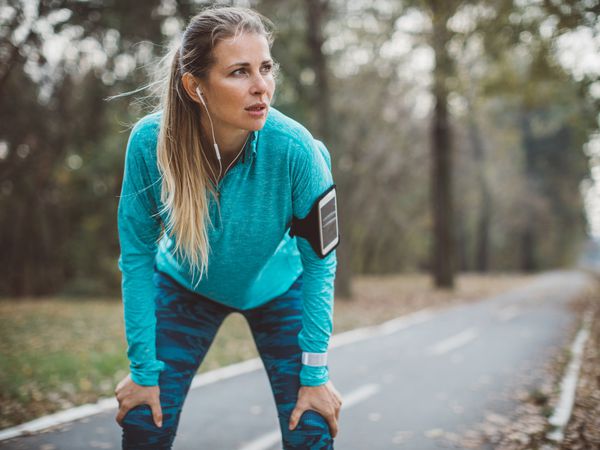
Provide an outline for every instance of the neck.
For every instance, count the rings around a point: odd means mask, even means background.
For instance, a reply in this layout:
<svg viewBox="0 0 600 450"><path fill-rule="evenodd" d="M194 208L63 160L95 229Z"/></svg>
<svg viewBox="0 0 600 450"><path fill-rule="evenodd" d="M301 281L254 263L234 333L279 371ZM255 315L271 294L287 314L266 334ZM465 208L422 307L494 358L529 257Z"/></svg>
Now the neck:
<svg viewBox="0 0 600 450"><path fill-rule="evenodd" d="M226 131L215 127L214 134L222 159L226 159L235 158L242 148L249 136L250 132L246 130L237 130L233 131L229 130ZM212 148L213 140L210 125L204 127L205 136L206 136Z"/></svg>

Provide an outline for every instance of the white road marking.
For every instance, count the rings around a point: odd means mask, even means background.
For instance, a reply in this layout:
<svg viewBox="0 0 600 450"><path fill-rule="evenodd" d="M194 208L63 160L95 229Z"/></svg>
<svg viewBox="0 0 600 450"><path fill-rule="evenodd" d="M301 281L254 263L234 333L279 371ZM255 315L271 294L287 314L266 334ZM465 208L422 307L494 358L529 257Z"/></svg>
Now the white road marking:
<svg viewBox="0 0 600 450"><path fill-rule="evenodd" d="M469 342L475 339L478 335L477 328L470 328L458 334L445 339L432 346L428 349L428 353L435 355L440 355L456 349L461 347L465 345Z"/></svg>
<svg viewBox="0 0 600 450"><path fill-rule="evenodd" d="M553 413L548 422L557 428L547 434L547 438L559 442L563 440L564 436L563 431L570 418L574 401L584 347L586 341L589 335L592 319L592 311L587 311L584 318L583 324L577 335L575 340L572 345L571 350L572 358L561 382L560 389L561 392L559 400Z"/></svg>
<svg viewBox="0 0 600 450"><path fill-rule="evenodd" d="M378 336L391 334L395 332L426 321L433 317L434 313L431 309L425 308L425 309L390 320L381 324L357 329L334 335L331 339L330 348L338 347Z"/></svg>
<svg viewBox="0 0 600 450"><path fill-rule="evenodd" d="M343 395L343 404L342 409L345 410L365 400L379 391L381 387L377 384L368 384L357 389L348 394ZM265 434L239 448L239 450L267 450L280 443L281 439L281 432L278 430Z"/></svg>
<svg viewBox="0 0 600 450"><path fill-rule="evenodd" d="M365 385L355 390L348 394L342 396L343 402L342 410L349 408L365 400L375 394L380 390L380 386L374 383Z"/></svg>
<svg viewBox="0 0 600 450"><path fill-rule="evenodd" d="M100 400L94 404L87 404L42 417L20 425L0 431L0 441L40 431L107 411L118 408L118 404L114 396ZM399 317L378 325L361 328L334 335L330 341L330 349L354 343L363 340L389 334L429 320L435 313L431 310L426 308L419 311ZM190 389L193 389L260 369L263 365L259 357L248 360L194 376Z"/></svg>
<svg viewBox="0 0 600 450"><path fill-rule="evenodd" d="M88 404L73 408L50 415L45 416L29 422L10 428L0 431L0 441L10 439L25 434L35 433L46 429L52 427L60 425L80 419L105 411L116 409L118 405L116 398L108 398L99 401L95 404Z"/></svg>
<svg viewBox="0 0 600 450"><path fill-rule="evenodd" d="M101 400L94 404L88 404L73 408L53 414L45 416L29 422L10 428L0 431L0 441L6 440L26 434L30 434L97 414L107 411L118 409L118 401L113 397L101 399ZM191 387L195 388L233 377L256 370L264 366L259 358L249 360L197 375L193 379Z"/></svg>
<svg viewBox="0 0 600 450"><path fill-rule="evenodd" d="M197 375L194 378L191 385L191 389L192 389L214 383L218 381L227 379L259 369L263 367L263 365L260 358L255 358L220 368L203 374Z"/></svg>

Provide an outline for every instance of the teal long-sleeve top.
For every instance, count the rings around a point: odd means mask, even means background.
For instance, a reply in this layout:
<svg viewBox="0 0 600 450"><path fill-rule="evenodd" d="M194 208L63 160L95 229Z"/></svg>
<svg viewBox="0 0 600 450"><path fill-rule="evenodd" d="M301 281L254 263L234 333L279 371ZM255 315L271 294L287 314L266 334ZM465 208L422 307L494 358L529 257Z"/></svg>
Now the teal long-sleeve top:
<svg viewBox="0 0 600 450"><path fill-rule="evenodd" d="M156 289L152 281L154 267L172 277L187 289L229 306L241 309L256 307L287 291L297 277L303 273L303 310L299 344L303 352L322 353L327 351L332 325L336 255L335 250L322 260L303 237L289 237L288 226L293 216L304 219L318 197L333 184L328 150L301 125L274 108L270 108L265 125L261 130L251 133L241 156L220 181L220 207L211 195L209 201L210 224L208 230L210 251L207 270L202 276L174 251L174 237L161 232L162 226L167 223L160 196L161 181L156 152L162 112L150 114L138 121L131 131L126 151L124 176L118 208L118 227L120 246L119 268L122 273L122 294L126 335L132 380L141 385L157 385L160 371L164 369L164 363L156 358L155 343L155 303ZM327 366L316 367L303 365L300 374L301 385L320 386L329 380Z"/></svg>

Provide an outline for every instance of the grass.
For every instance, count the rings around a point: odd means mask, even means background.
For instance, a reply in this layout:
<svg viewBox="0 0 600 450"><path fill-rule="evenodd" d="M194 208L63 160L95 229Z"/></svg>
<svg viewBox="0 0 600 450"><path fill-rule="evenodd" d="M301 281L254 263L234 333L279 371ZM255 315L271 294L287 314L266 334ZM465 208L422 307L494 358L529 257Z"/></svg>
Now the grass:
<svg viewBox="0 0 600 450"><path fill-rule="evenodd" d="M81 300L73 299L48 298L38 300L0 301L0 429L28 421L40 416L76 405L95 402L100 398L113 396L114 386L128 373L122 311L122 304L114 299ZM510 289L529 280L529 275L478 275L464 274L459 277L455 291L433 290L428 276L420 275L358 277L353 286L355 297L351 302L336 298L334 318L334 333L362 326L371 325L427 307L441 307L475 300ZM203 372L258 356L246 323L241 315L233 314L226 319L200 369Z"/></svg>

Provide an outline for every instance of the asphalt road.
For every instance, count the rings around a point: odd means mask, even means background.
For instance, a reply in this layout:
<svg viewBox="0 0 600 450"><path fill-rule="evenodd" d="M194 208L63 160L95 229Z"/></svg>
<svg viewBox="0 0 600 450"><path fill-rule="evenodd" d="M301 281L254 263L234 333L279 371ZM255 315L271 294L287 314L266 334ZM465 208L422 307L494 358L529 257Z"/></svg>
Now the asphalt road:
<svg viewBox="0 0 600 450"><path fill-rule="evenodd" d="M440 437L445 433L463 434L482 421L488 413L510 415L517 401L508 394L520 390L531 390L541 381L544 363L568 346L578 325L577 319L566 305L591 282L591 276L579 271L556 271L542 274L529 284L498 296L440 311L429 311L390 322L385 326L343 335L335 340L335 346L330 353L331 378L346 400L340 418L340 432L335 444L336 449L361 450L393 449L398 448L423 450L449 447ZM271 450L280 448L275 409L264 370L260 369L193 389L187 397L174 450ZM61 449L120 449L120 429L114 421L116 410L95 415L42 434L0 442L0 448L48 450Z"/></svg>

